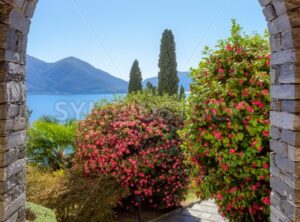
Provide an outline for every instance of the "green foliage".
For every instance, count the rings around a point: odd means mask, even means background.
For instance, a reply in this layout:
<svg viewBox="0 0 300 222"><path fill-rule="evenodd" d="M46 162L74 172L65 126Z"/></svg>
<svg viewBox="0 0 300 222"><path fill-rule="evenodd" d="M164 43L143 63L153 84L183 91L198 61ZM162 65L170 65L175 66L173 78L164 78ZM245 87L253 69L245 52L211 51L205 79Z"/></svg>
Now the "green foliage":
<svg viewBox="0 0 300 222"><path fill-rule="evenodd" d="M146 86L147 87L143 90L148 92L150 93L155 94L157 93L157 89L151 82L147 82Z"/></svg>
<svg viewBox="0 0 300 222"><path fill-rule="evenodd" d="M179 98L180 100L185 99L186 95L185 97L185 90L183 86L181 85L179 93Z"/></svg>
<svg viewBox="0 0 300 222"><path fill-rule="evenodd" d="M26 211L32 212L35 218L36 219L30 220L25 220L28 222L57 222L55 214L52 210L44 207L43 206L28 202L26 204Z"/></svg>
<svg viewBox="0 0 300 222"><path fill-rule="evenodd" d="M56 214L58 221L65 222L82 221L99 222L110 222L115 221L115 214L113 210L119 200L127 195L127 192L118 187L109 177L87 178L76 170L72 169L55 171L51 171L30 166L28 166L26 179L27 199L31 202L45 206L54 210Z"/></svg>
<svg viewBox="0 0 300 222"><path fill-rule="evenodd" d="M71 158L74 151L75 138L76 124L74 121L67 121L64 123L59 123L59 121L52 117L48 117L46 116L35 122L32 125L28 130L28 142L26 148L27 156L29 159L29 161L38 165L48 166L55 170L69 167Z"/></svg>
<svg viewBox="0 0 300 222"><path fill-rule="evenodd" d="M149 111L154 112L159 112L163 113L168 111L169 110L182 118L184 118L184 101L182 100L178 101L178 96L176 95L172 95L170 96L167 94L162 95L154 94L150 91L144 90L143 92L139 92L135 94L130 94L125 97L124 102L129 103L133 103L142 105L145 108Z"/></svg>
<svg viewBox="0 0 300 222"><path fill-rule="evenodd" d="M270 194L269 179L269 111L270 97L269 92L270 80L269 71L270 60L268 39L257 34L251 35L242 34L240 26L234 21L229 39L221 40L214 50L207 48L204 53L206 56L197 69L192 70L191 94L187 100L188 104L186 111L187 117L182 135L184 142L183 148L193 163L195 176L199 184L199 195L202 199L215 198L222 214L232 221L268 221L269 215Z"/></svg>
<svg viewBox="0 0 300 222"><path fill-rule="evenodd" d="M171 95L176 94L178 94L178 85L179 79L177 75L176 49L174 38L173 34L171 30L165 30L162 36L160 50L159 62L158 67L159 65L158 82L158 92L160 95L167 94Z"/></svg>
<svg viewBox="0 0 300 222"><path fill-rule="evenodd" d="M136 59L133 64L130 72L130 76L128 88L128 93L136 92L138 91L142 91L142 75L139 67L139 63Z"/></svg>

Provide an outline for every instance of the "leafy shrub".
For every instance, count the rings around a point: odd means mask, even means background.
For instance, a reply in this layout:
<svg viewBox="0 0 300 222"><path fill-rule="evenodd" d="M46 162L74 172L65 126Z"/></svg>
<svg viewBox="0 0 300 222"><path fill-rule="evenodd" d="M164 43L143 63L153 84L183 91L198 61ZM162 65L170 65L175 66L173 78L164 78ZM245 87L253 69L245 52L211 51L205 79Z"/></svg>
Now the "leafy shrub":
<svg viewBox="0 0 300 222"><path fill-rule="evenodd" d="M65 171L61 170L54 172L29 166L27 169L27 181L26 185L27 189L27 199L32 202L48 207L54 210L59 221L67 222L80 221L103 222L109 222L114 221L115 217L113 209L121 198L126 196L127 193L107 177L87 178L73 169Z"/></svg>
<svg viewBox="0 0 300 222"><path fill-rule="evenodd" d="M85 174L90 176L101 175L107 175L112 177L123 187L127 188L131 196L127 199L132 202L126 206L136 204L134 196L142 196L147 206L155 208L169 208L179 205L185 194L187 181L187 171L183 162L184 158L179 147L180 141L176 131L182 126L182 120L179 114L172 112L171 108L173 103L166 98L161 97L161 100L166 100L170 102L168 106L166 101L163 103L169 108L161 112L157 109L162 106L162 103L156 102L144 93L141 93L136 95L132 95L123 101L117 102L96 107L86 119L86 120L79 123L76 155L77 161L83 166ZM145 106L137 104L142 100L145 104ZM145 102L145 97L150 100ZM153 107L157 108L152 112Z"/></svg>
<svg viewBox="0 0 300 222"><path fill-rule="evenodd" d="M42 166L48 166L54 170L70 167L71 158L74 151L75 137L76 125L74 121L68 121L64 123L60 123L59 121L52 117L48 117L46 116L35 122L33 124L28 130L28 141L26 149L29 161L35 164Z"/></svg>
<svg viewBox="0 0 300 222"><path fill-rule="evenodd" d="M215 50L205 49L206 57L200 64L198 69L192 70L191 94L188 99L187 118L182 136L185 141L183 147L195 167L196 178L199 183L199 196L204 199L215 198L221 212L232 221L268 221L270 199L269 176L269 108L270 101L269 90L270 81L269 68L270 61L268 40L257 34L249 36L241 33L241 27L234 21L230 38L219 42Z"/></svg>
<svg viewBox="0 0 300 222"><path fill-rule="evenodd" d="M31 217L30 219L30 217L26 215L26 221L31 222L57 222L55 215L55 214L52 210L39 205L33 203L27 202L26 205L26 213L30 215Z"/></svg>

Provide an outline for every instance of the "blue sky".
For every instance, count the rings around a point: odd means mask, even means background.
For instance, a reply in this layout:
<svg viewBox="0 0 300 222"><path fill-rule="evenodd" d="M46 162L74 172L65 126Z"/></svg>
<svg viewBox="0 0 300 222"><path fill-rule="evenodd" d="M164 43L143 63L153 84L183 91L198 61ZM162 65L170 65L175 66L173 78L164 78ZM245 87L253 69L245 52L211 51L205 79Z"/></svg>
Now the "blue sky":
<svg viewBox="0 0 300 222"><path fill-rule="evenodd" d="M164 29L172 29L176 40L178 70L187 71L192 67L197 67L201 57L201 51L205 45L214 46L219 39L228 36L232 18L236 18L239 23L243 26L245 31L249 33L256 31L262 33L267 26L259 4L257 0L39 0L37 8L32 22L27 53L50 63L69 56L74 56L86 61L97 67L123 79L128 80L130 68L134 59L139 60L144 79L157 75L158 67L157 68L161 35Z"/></svg>

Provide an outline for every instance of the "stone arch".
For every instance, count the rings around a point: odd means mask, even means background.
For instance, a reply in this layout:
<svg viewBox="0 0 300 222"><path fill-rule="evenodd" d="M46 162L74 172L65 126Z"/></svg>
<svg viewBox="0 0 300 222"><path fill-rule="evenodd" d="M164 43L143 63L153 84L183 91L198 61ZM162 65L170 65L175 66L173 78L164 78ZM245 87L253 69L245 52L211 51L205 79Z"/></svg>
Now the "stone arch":
<svg viewBox="0 0 300 222"><path fill-rule="evenodd" d="M271 93L272 99L271 110L271 167L271 177L270 181L272 189L271 200L271 221L296 221L300 216L300 124L300 0L259 0L266 18L271 36L270 40L272 53L271 60ZM0 0L0 221L25 221L25 162L24 147L26 135L25 129L26 125L25 114L26 110L25 81L25 61L27 38L31 21L37 0Z"/></svg>

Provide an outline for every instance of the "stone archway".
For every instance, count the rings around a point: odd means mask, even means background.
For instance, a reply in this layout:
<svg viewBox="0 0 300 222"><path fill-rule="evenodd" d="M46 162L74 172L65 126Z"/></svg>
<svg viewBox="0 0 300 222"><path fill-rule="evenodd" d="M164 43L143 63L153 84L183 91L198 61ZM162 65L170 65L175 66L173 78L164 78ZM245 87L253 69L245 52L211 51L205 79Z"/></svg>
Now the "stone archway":
<svg viewBox="0 0 300 222"><path fill-rule="evenodd" d="M271 63L271 93L272 99L271 110L271 151L271 185L272 189L271 200L271 221L296 221L300 216L300 101L300 0L259 0L268 24L272 52ZM26 108L25 99L25 61L27 38L31 21L37 0L0 0L0 221L25 221L25 163L24 146L26 135L25 129L26 123L25 112Z"/></svg>

